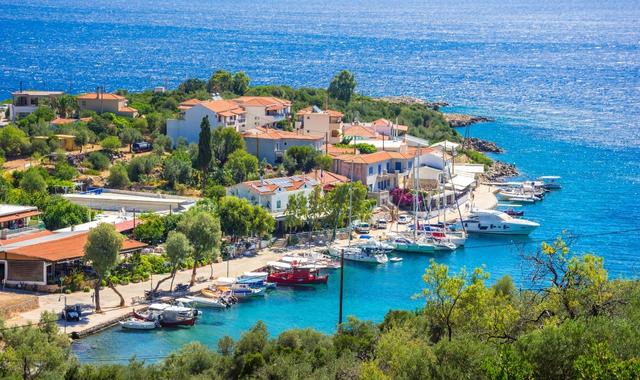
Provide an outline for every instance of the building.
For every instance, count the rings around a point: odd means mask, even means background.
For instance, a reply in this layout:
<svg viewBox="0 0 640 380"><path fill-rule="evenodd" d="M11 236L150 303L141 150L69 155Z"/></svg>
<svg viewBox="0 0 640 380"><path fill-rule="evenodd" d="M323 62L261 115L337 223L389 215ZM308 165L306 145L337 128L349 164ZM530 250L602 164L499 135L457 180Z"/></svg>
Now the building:
<svg viewBox="0 0 640 380"><path fill-rule="evenodd" d="M274 127L281 121L285 120L290 116L291 110L291 101L281 99L274 97L250 96L242 96L233 100L246 111L246 128L270 127Z"/></svg>
<svg viewBox="0 0 640 380"><path fill-rule="evenodd" d="M12 103L9 108L9 120L14 121L27 116L36 111L37 108L40 104L49 103L55 98L63 95L65 93L61 91L18 91L12 93Z"/></svg>
<svg viewBox="0 0 640 380"><path fill-rule="evenodd" d="M99 210L116 211L144 212L169 211L176 212L185 210L191 207L198 199L169 195L110 189L100 189L102 188L80 193L64 194L63 197L73 203L76 204Z"/></svg>
<svg viewBox="0 0 640 380"><path fill-rule="evenodd" d="M453 142L446 140L436 143L431 145L431 147L436 148L443 150L447 152L454 152L460 148L461 144Z"/></svg>
<svg viewBox="0 0 640 380"><path fill-rule="evenodd" d="M379 151L371 154L347 154L334 157L333 168L334 172L347 177L354 181L359 181L365 185L369 192L386 191L394 188L403 186L405 179L409 172L413 167L415 159L415 154L383 151Z"/></svg>
<svg viewBox="0 0 640 380"><path fill-rule="evenodd" d="M281 162L285 151L289 148L295 146L309 146L316 150L322 149L324 141L324 136L316 135L309 135L268 128L256 128L245 131L242 135L245 142L247 152L257 157L260 161L265 160L271 164Z"/></svg>
<svg viewBox="0 0 640 380"><path fill-rule="evenodd" d="M372 122L368 124L376 133L386 136L391 137L396 137L404 135L408 132L409 127L404 125L396 124L386 119L382 118Z"/></svg>
<svg viewBox="0 0 640 380"><path fill-rule="evenodd" d="M343 127L342 135L347 138L350 138L353 143L357 143L362 142L365 140L377 139L378 135L372 128L363 125L357 124L353 124L351 125Z"/></svg>
<svg viewBox="0 0 640 380"><path fill-rule="evenodd" d="M0 277L5 284L12 285L30 285L45 286L49 284L58 284L60 276L66 273L67 269L84 256L84 247L88 238L88 231L54 232L43 230L4 241L0 248ZM121 254L137 251L147 245L127 238L123 243Z"/></svg>
<svg viewBox="0 0 640 380"><path fill-rule="evenodd" d="M322 186L323 191L329 191L333 190L337 186L346 183L350 182L348 177L339 174L324 170L316 169L306 174L306 176L313 179L317 181L320 186Z"/></svg>
<svg viewBox="0 0 640 380"><path fill-rule="evenodd" d="M337 111L326 109L328 110L322 110L316 106L313 106L302 109L296 113L297 120L295 124L296 130L304 134L317 135L326 136L328 142L332 144L339 143L342 138L342 120L343 114Z"/></svg>
<svg viewBox="0 0 640 380"><path fill-rule="evenodd" d="M246 111L237 103L230 100L217 100L201 101L196 99L192 99L181 103L178 107L180 111L178 119L167 119L167 134L175 145L181 137L187 143L197 143L199 138L200 126L204 116L208 117L211 128L231 127L238 131L245 129Z"/></svg>
<svg viewBox="0 0 640 380"><path fill-rule="evenodd" d="M36 230L40 228L33 226L32 227L31 218L41 214L36 207L30 206L22 206L16 205L0 204L0 239L6 239L15 234L31 230Z"/></svg>
<svg viewBox="0 0 640 380"><path fill-rule="evenodd" d="M100 93L87 93L77 96L78 106L80 110L88 110L93 111L99 114L106 112L113 113L120 116L130 117L132 118L138 116L138 111L135 109L128 106L128 102L125 97L115 94L99 92Z"/></svg>
<svg viewBox="0 0 640 380"><path fill-rule="evenodd" d="M282 216L287 207L289 198L293 195L301 193L308 197L314 187L322 183L308 175L295 175L295 176L266 179L245 182L230 186L227 190L226 194L246 199L254 205L260 205L264 207L277 217Z"/></svg>

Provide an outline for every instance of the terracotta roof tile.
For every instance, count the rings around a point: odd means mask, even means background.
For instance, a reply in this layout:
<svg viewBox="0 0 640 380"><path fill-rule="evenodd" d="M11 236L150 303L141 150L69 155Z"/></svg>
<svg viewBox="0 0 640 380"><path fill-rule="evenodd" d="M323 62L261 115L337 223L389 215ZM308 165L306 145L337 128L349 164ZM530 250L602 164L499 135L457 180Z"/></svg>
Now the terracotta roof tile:
<svg viewBox="0 0 640 380"><path fill-rule="evenodd" d="M324 137L320 135L306 134L300 134L293 132L276 129L255 128L248 130L241 135L245 138L253 138L273 140L291 139L302 140L322 140Z"/></svg>
<svg viewBox="0 0 640 380"><path fill-rule="evenodd" d="M350 125L352 126L345 127L342 133L346 136L362 137L369 138L375 138L377 135L375 131L368 127L361 125Z"/></svg>
<svg viewBox="0 0 640 380"><path fill-rule="evenodd" d="M103 93L101 94L100 95L100 99L107 100L125 100L126 98L122 96L115 94L107 93ZM98 99L99 98L97 93L86 93L84 94L80 95L76 98L81 100L85 100Z"/></svg>

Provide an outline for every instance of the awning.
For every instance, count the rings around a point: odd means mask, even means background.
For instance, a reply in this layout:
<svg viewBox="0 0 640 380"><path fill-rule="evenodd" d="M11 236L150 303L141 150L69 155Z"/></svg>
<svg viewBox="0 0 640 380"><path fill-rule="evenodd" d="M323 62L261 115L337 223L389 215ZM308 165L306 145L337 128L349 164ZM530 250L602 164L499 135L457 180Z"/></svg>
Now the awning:
<svg viewBox="0 0 640 380"><path fill-rule="evenodd" d="M453 188L456 190L460 191L465 189L475 182L474 178L462 175L456 175L456 176L452 178L451 182L446 185L447 187L451 188L451 184L453 184Z"/></svg>
<svg viewBox="0 0 640 380"><path fill-rule="evenodd" d="M36 216L41 214L41 212L35 210L33 211L29 211L17 213L0 217L0 223L8 222L33 216Z"/></svg>

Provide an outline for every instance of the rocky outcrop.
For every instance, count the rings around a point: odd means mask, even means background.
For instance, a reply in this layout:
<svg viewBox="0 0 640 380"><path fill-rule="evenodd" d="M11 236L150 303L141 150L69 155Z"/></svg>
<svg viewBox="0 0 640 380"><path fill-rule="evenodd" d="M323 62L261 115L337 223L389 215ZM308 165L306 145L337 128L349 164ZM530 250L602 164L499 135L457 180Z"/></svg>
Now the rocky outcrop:
<svg viewBox="0 0 640 380"><path fill-rule="evenodd" d="M452 113L444 113L443 115L445 120L449 123L451 127L462 127L477 123L493 121L493 119L487 117L462 114Z"/></svg>
<svg viewBox="0 0 640 380"><path fill-rule="evenodd" d="M386 97L376 98L379 100L391 103L404 104L408 105L417 104L421 104L426 106L435 110L439 110L440 107L445 107L449 105L447 102L440 101L434 102L430 102L416 97L408 96L384 96Z"/></svg>
<svg viewBox="0 0 640 380"><path fill-rule="evenodd" d="M503 178L519 176L520 174L516 167L512 164L499 161L494 161L493 163L484 174L486 180L491 181L495 181Z"/></svg>
<svg viewBox="0 0 640 380"><path fill-rule="evenodd" d="M464 145L468 150L469 148L479 152L486 153L502 153L505 151L498 146L495 142L484 140L477 138L472 137L465 139Z"/></svg>

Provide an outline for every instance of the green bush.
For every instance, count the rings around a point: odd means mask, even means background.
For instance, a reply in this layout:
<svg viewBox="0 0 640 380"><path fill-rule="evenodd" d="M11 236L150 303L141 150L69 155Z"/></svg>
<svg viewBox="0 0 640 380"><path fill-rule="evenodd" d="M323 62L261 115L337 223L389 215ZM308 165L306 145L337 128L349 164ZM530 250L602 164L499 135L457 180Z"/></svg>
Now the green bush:
<svg viewBox="0 0 640 380"><path fill-rule="evenodd" d="M83 292L87 293L91 291L91 288L88 286L86 286L82 288Z"/></svg>
<svg viewBox="0 0 640 380"><path fill-rule="evenodd" d="M86 158L89 163L94 170L101 171L108 169L110 165L110 161L108 157L104 153L98 152L91 152Z"/></svg>

